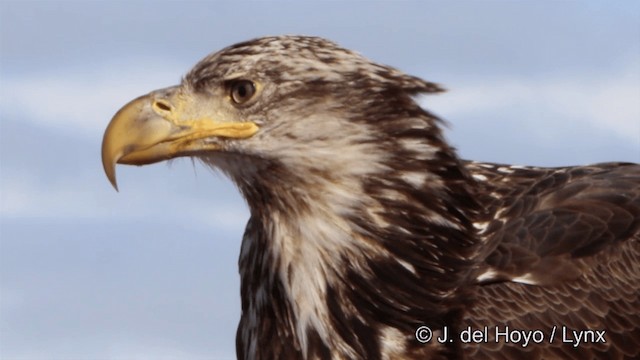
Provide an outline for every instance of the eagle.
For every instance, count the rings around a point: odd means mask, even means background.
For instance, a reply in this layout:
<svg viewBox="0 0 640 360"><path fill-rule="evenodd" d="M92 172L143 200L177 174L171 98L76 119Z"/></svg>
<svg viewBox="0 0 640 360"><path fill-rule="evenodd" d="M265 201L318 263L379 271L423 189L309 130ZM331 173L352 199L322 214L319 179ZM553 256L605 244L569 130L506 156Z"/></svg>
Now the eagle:
<svg viewBox="0 0 640 360"><path fill-rule="evenodd" d="M444 91L442 87L373 61L320 37L286 35L260 38L232 45L202 59L177 85L148 93L124 105L107 125L102 144L102 161L106 175L116 189L116 164L142 165L188 156L229 176L248 204L250 215L239 254L242 313L235 340L238 359L640 359L640 164L615 163L549 168L508 165L462 160L443 136L443 121L420 105L417 97Z"/></svg>

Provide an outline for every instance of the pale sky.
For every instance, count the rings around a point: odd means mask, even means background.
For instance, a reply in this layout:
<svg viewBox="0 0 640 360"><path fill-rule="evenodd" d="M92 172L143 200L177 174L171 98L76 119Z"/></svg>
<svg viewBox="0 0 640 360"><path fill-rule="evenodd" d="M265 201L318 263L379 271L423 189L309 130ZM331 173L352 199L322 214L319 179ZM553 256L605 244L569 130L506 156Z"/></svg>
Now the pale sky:
<svg viewBox="0 0 640 360"><path fill-rule="evenodd" d="M448 93L424 98L422 104L449 122L447 136L464 158L527 165L561 166L611 161L640 161L640 2L632 1L307 2L34 2L0 1L0 359L235 359L235 332L240 313L237 261L242 234L249 215L241 196L227 179L185 159L143 167L118 167L119 194L113 190L103 173L100 158L101 135L114 113L128 101L151 90L174 85L202 57L227 45L260 36L278 34L306 34L327 37L374 60L446 86Z"/></svg>

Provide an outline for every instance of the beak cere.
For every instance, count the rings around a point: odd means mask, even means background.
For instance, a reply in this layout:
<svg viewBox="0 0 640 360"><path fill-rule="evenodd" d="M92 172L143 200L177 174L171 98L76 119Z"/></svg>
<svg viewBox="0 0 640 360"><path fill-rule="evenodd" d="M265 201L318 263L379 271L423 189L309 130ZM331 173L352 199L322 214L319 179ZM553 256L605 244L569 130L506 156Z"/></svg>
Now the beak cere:
<svg viewBox="0 0 640 360"><path fill-rule="evenodd" d="M178 95L180 87L173 87L153 92L131 101L117 112L107 127L102 141L102 162L107 177L117 191L115 168L116 164L145 165L182 156L194 155L208 151L220 150L218 144L203 141L208 138L220 137L241 139L250 137L258 131L258 126L251 122L221 122L206 116L202 109L194 109L194 101L183 94Z"/></svg>

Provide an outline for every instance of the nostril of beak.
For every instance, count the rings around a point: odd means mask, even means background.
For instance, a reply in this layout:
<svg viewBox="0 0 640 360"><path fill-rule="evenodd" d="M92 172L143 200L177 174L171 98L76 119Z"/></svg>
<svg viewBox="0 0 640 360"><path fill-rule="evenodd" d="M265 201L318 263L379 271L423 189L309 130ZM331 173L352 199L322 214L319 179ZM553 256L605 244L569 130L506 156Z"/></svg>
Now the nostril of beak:
<svg viewBox="0 0 640 360"><path fill-rule="evenodd" d="M153 102L152 106L154 110L155 111L160 114L166 113L168 112L172 112L173 109L170 103L165 100L161 99L157 99Z"/></svg>

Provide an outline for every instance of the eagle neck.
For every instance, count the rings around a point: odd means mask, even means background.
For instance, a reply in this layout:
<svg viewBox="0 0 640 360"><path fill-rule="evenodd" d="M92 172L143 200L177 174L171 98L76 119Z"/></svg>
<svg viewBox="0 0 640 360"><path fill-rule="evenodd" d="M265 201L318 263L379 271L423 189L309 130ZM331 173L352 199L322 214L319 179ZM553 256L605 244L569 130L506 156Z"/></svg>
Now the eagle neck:
<svg viewBox="0 0 640 360"><path fill-rule="evenodd" d="M471 203L466 187L465 175L455 169L444 169L450 173L457 173L461 176L448 185L434 181L434 188L414 188L404 177L390 178L379 175L358 179L356 187L353 182L336 183L335 179L322 190L311 195L300 187L279 188L272 185L256 192L259 187L252 187L252 217L245 234L240 259L243 311L238 337L244 348L260 351L272 347L271 342L279 342L278 351L293 358L332 358L332 353L340 353L343 358L379 358L386 348L428 354L439 352L456 352L438 345L428 346L417 344L413 337L416 328L425 324L439 328L455 322L466 296L458 291L458 286L468 274L474 246L473 232L470 228L469 214L458 211Z"/></svg>

